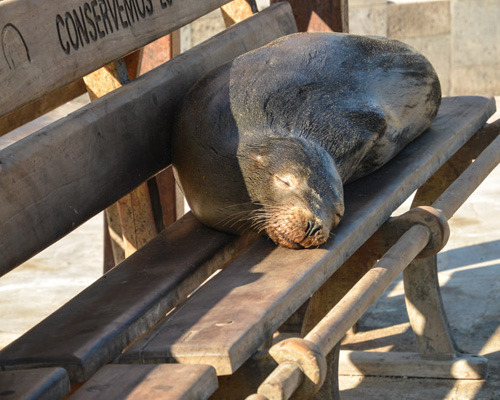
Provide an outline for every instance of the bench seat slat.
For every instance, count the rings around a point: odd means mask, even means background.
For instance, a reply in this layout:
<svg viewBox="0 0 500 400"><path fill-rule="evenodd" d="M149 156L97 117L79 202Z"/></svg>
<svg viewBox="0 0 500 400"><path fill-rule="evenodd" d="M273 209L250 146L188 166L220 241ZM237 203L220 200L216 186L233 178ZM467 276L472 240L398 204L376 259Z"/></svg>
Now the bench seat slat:
<svg viewBox="0 0 500 400"><path fill-rule="evenodd" d="M0 85L2 92L0 99L0 116L67 84L181 27L230 1L231 0L149 0L132 2L125 0L117 0L98 2L94 0L67 0L62 3L55 0L46 0L43 7L37 7L35 14L32 2L20 0L0 2L0 22L3 52L6 57L0 57ZM127 4L132 7L131 11L123 8ZM139 5L137 10L132 9Z"/></svg>
<svg viewBox="0 0 500 400"><path fill-rule="evenodd" d="M72 382L84 382L103 365L111 361L131 342L135 340L199 285L212 273L246 245L245 239L210 229L198 222L192 215L188 214L165 230L158 236L44 320L0 352L0 368L13 369L55 365L63 367L68 371Z"/></svg>
<svg viewBox="0 0 500 400"><path fill-rule="evenodd" d="M186 363L200 363L213 365L219 375L231 374L308 298L365 240L369 238L400 204L423 183L484 124L495 108L493 99L478 97L445 98L437 118L429 130L413 142L388 164L369 176L346 186L345 191L346 212L341 224L334 230L332 238L320 249L292 250L274 246L270 241L259 240L191 297L186 303L153 330L149 337L135 343L122 357L123 361L162 362L170 360Z"/></svg>
<svg viewBox="0 0 500 400"><path fill-rule="evenodd" d="M71 390L70 383L67 372L62 368L42 368L38 369L32 369L12 371L4 371L0 372L0 398L5 399L30 400L59 400L64 398Z"/></svg>
<svg viewBox="0 0 500 400"><path fill-rule="evenodd" d="M71 400L131 399L150 400L205 400L218 388L217 376L213 367L204 365L159 364L151 365L115 365L111 364L104 367L100 370L76 392L71 396Z"/></svg>
<svg viewBox="0 0 500 400"><path fill-rule="evenodd" d="M247 51L265 44L276 38L297 31L289 4L280 3L232 27L140 78L84 107L65 118L0 151L0 275L4 274L60 238L126 194L170 163L170 138L176 106L183 95L203 74L223 63Z"/></svg>

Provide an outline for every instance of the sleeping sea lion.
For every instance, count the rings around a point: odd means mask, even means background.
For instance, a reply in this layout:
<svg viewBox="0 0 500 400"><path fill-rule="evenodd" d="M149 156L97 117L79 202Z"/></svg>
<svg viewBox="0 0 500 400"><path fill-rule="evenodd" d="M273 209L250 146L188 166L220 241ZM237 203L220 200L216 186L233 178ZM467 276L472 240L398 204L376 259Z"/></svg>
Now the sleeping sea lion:
<svg viewBox="0 0 500 400"><path fill-rule="evenodd" d="M343 184L366 175L385 164L407 144L428 128L436 115L441 101L441 90L436 72L426 58L407 45L396 40L337 33L301 33L287 36L241 56L210 72L195 84L185 97L179 110L173 142L173 163L175 172L193 213L200 221L213 228L239 234L248 229L264 232L277 244L292 248L306 248L323 244L344 213Z"/></svg>

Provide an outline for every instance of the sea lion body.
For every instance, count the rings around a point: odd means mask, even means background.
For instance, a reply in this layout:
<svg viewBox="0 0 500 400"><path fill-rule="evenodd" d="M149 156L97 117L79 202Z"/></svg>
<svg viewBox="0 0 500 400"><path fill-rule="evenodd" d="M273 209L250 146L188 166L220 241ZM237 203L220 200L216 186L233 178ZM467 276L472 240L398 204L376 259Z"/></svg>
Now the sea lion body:
<svg viewBox="0 0 500 400"><path fill-rule="evenodd" d="M423 56L399 41L345 34L321 33L301 33L281 38L264 47L245 54L207 74L189 91L180 108L173 145L173 166L194 215L207 225L238 234L249 228L264 230L276 243L291 247L308 247L320 245L327 239L331 229L339 222L344 210L342 184L364 176L386 163L406 145L428 128L437 113L441 97L439 81L433 67Z"/></svg>

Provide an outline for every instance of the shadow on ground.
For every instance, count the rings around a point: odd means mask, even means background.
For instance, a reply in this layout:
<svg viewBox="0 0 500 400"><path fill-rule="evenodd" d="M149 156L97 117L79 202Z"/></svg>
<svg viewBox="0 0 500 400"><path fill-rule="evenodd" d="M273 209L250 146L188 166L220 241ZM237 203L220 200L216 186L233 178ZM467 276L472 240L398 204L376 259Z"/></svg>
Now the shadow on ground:
<svg viewBox="0 0 500 400"><path fill-rule="evenodd" d="M453 334L459 348L467 353L484 355L489 361L489 373L486 380L475 381L471 380L425 379L397 377L392 378L341 376L342 399L409 399L413 400L458 399L491 400L500 398L500 240L496 240L452 249L443 252L438 258L440 283L443 300ZM398 278L360 320L358 332L345 338L342 349L382 351L416 351L416 344L405 309L402 279Z"/></svg>

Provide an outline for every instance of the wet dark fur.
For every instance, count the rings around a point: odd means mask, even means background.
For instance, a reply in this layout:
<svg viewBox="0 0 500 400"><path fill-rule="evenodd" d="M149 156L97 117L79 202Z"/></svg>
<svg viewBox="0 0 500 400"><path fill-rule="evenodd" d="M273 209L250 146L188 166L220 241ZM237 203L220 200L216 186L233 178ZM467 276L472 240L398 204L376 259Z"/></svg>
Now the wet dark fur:
<svg viewBox="0 0 500 400"><path fill-rule="evenodd" d="M276 243L288 245L289 239L299 247L322 244L343 213L342 184L365 175L385 164L407 144L425 130L436 116L441 96L439 81L433 68L425 58L403 43L393 40L342 34L296 34L279 39L269 45L243 55L215 70L199 81L188 94L180 110L174 142L173 160L175 169L193 213L203 222L216 228L238 233L250 227L259 230L266 229ZM281 242L270 233L271 215L293 208L295 214L301 207L309 211L290 231L299 230ZM280 185L290 169L294 169L293 180L301 185ZM292 142L290 149L281 151L279 144L283 138ZM318 237L309 241L307 232L312 232ZM321 236L313 226L324 226ZM274 226L287 225L281 218ZM291 239L294 234L301 239Z"/></svg>

